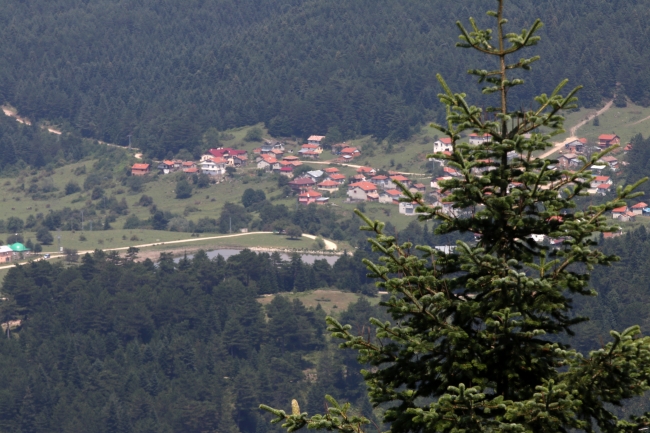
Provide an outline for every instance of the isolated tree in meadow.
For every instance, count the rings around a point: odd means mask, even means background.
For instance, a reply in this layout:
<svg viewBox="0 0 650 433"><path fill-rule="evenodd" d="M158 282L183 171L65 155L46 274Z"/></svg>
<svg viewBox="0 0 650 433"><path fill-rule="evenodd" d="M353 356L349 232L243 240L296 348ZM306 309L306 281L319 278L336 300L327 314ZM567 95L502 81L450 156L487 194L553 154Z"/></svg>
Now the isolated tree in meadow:
<svg viewBox="0 0 650 433"><path fill-rule="evenodd" d="M286 232L287 236L291 239L297 239L302 237L302 231L300 227L296 225L291 225L286 228Z"/></svg>
<svg viewBox="0 0 650 433"><path fill-rule="evenodd" d="M611 408L650 389L650 337L641 337L639 327L611 332L611 340L600 349L583 355L570 347L573 326L588 319L572 314L572 297L596 295L589 285L590 271L597 265L607 265L618 259L595 249L594 234L617 230L605 220L605 213L639 194L632 191L640 183L618 188L614 199L604 204L577 210L573 199L585 194L593 178L588 168L607 152L593 155L576 171L549 168L557 161L535 157L536 153L552 147L551 137L563 131L562 111L576 107L575 88L563 96L564 81L550 94L538 95L532 109L511 108L508 104L509 91L524 83L519 70L528 70L538 57L524 58L519 51L538 43L539 19L520 33L505 33L504 0L498 0L498 9L487 13L496 20L496 31L480 29L472 18L470 31L458 23L461 33L459 46L473 49L495 59L496 70L476 69L468 71L485 84L486 110L467 103L464 93L454 93L438 75L444 92L439 96L448 113L446 125L432 125L453 140L453 153L436 155L463 176L440 182L447 201L453 202L452 211L428 207L420 195L403 190L407 201L417 201L421 220L437 219L437 234L474 232L479 240L473 245L457 241L455 251L442 252L428 245L398 244L396 238L384 233L384 224L361 215L366 224L362 229L375 232L371 248L382 255L378 263L363 260L381 289L388 291L391 299L383 303L393 318L393 323L372 319L375 337L360 336L331 317L327 319L332 336L343 340L342 347L359 351L359 361L371 368L362 371L372 404L383 408L383 420L393 432L566 432L571 431L636 432L650 425L647 416L620 421ZM327 414L308 416L294 400L291 414L264 405L289 432L302 428L363 432L368 420L330 397ZM491 142L473 146L460 142L462 136L472 132L491 135ZM536 242L532 235L565 239L558 249Z"/></svg>
<svg viewBox="0 0 650 433"><path fill-rule="evenodd" d="M176 192L176 198L179 199L186 199L191 197L192 195L192 187L187 180L183 179L181 179L181 180L177 182L175 190Z"/></svg>

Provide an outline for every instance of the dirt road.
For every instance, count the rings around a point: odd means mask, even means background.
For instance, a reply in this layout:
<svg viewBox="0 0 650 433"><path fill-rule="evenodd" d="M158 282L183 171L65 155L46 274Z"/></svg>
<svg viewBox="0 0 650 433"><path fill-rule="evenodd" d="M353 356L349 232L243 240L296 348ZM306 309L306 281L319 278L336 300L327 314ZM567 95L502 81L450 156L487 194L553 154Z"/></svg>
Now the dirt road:
<svg viewBox="0 0 650 433"><path fill-rule="evenodd" d="M16 111L12 108L7 106L2 106L2 110L6 116L13 118L18 122L28 125L32 124L30 120L26 118L19 116ZM51 127L45 126L41 126L42 129L46 129L50 133L58 135L62 135L62 131ZM106 145L120 148L124 149L126 147L106 142L100 140L96 140L98 143ZM137 148L130 148L133 150L140 150ZM141 159L141 156L138 158L136 154L136 158Z"/></svg>
<svg viewBox="0 0 650 433"><path fill-rule="evenodd" d="M613 98L603 107L595 113L590 114L584 119L572 127L570 129L570 136L563 141L557 143L550 149L537 157L538 158L546 158L562 149L564 145L578 139L577 134L578 129L579 129L587 123L596 117L603 114L611 108L613 104Z"/></svg>

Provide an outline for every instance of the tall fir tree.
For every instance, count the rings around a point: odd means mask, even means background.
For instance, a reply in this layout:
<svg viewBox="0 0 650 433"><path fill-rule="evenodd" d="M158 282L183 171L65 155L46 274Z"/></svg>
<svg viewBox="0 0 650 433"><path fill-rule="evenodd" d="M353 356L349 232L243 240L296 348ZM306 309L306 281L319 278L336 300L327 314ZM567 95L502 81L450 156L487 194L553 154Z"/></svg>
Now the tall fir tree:
<svg viewBox="0 0 650 433"><path fill-rule="evenodd" d="M495 70L473 69L468 73L477 76L488 99L485 110L467 103L465 93L454 93L439 75L444 92L438 96L447 109L447 125L432 125L452 139L453 153L433 155L461 173L461 177L439 182L453 208L429 207L420 194L412 194L401 186L408 202L417 201L421 220L437 219L436 234L474 233L479 240L472 244L458 241L454 251L440 251L428 245L398 244L395 238L384 233L384 224L359 214L366 224L363 229L376 233L371 247L382 255L379 262L363 260L381 288L389 292L390 298L384 303L394 322L371 319L376 338L359 335L333 318L327 318L331 335L344 341L341 347L358 350L360 362L373 367L362 371L373 406L383 406L383 420L393 432L498 432L639 431L650 425L647 415L627 421L619 419L611 408L650 390L650 337L641 337L637 325L620 332L611 331L612 342L585 355L570 347L573 326L588 319L571 314L573 297L596 295L589 285L590 271L597 265L608 265L617 259L596 249L593 235L618 229L606 221L605 214L639 194L633 191L640 182L617 189L616 197L607 203L578 210L574 198L585 194L593 178L589 169L605 152L582 159L582 167L575 171L551 168L557 161L535 156L553 146L550 138L564 131L562 111L576 107L578 88L561 95L566 79L550 94L536 96L536 109L512 109L507 103L512 88L524 84L520 70L529 70L538 57L524 58L519 52L538 43L539 20L519 33L505 33L504 0L498 0L497 10L487 13L496 20L496 29L481 29L472 18L470 31L459 23L461 47L473 49L494 59ZM291 415L264 405L289 432L303 427L361 433L369 420L329 397L330 406L324 415L307 416L294 405ZM489 134L491 142L471 146L460 140L468 133ZM559 249L537 241L535 235L564 240Z"/></svg>

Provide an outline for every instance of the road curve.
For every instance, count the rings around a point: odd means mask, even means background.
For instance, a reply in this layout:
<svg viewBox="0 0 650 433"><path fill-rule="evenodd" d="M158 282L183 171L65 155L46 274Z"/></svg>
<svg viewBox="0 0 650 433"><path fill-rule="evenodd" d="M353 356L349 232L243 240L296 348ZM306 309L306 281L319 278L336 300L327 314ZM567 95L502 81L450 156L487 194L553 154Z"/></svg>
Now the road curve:
<svg viewBox="0 0 650 433"><path fill-rule="evenodd" d="M133 245L133 247L140 248L144 248L154 246L158 246L184 243L220 239L244 236L264 234L273 234L273 232L259 232L239 233L226 235L206 237L192 238L171 241L150 243L147 244ZM334 251L338 249L337 244L327 239L323 239L325 244L325 250ZM102 249L105 251L124 251L131 247L119 247L117 248ZM315 240L318 236L307 234L303 234L304 237ZM0 270L14 267L18 264L10 264L12 265L0 266ZM84 251L79 251L78 254L92 253L95 250L86 250ZM63 255L59 254L57 255L53 255L49 258L56 258L63 257Z"/></svg>

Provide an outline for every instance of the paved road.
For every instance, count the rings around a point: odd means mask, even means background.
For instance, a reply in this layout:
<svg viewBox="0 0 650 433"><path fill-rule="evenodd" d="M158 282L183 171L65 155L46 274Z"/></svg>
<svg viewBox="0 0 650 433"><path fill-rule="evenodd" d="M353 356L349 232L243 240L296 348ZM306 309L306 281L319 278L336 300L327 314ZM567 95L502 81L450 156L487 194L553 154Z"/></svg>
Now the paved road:
<svg viewBox="0 0 650 433"><path fill-rule="evenodd" d="M210 240L229 238L243 236L247 236L263 234L273 234L273 232L250 232L248 233L241 233L226 235L185 239L136 245L134 247L139 248L143 248L155 246L169 245ZM325 243L325 250L336 251L338 248L337 244L329 240L323 239ZM117 248L112 248L104 249L104 251L124 251L131 247L119 247ZM304 234L301 236L314 240L318 237L314 236L316 235ZM16 263L11 265L0 266L0 270L15 267ZM49 259L64 257L62 254L52 254ZM78 251L79 254L91 253L95 250L86 250L84 251ZM43 260L43 257L35 260L36 261Z"/></svg>

